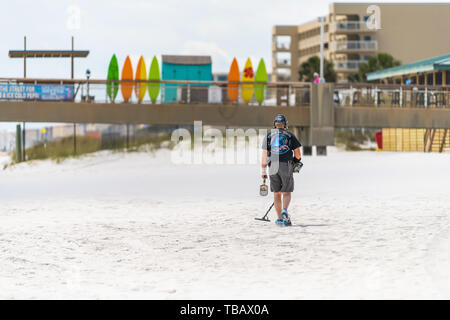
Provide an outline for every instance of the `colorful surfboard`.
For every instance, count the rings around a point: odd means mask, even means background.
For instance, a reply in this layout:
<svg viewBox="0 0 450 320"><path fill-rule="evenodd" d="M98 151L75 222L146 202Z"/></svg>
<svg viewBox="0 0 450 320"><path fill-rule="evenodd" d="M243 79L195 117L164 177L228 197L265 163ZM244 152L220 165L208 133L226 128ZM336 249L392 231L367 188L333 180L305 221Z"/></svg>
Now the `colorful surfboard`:
<svg viewBox="0 0 450 320"><path fill-rule="evenodd" d="M242 82L254 82L254 74L252 64L250 58L248 58L244 67L242 78ZM247 103L249 103L253 95L254 88L254 84L243 84L242 87L242 99Z"/></svg>
<svg viewBox="0 0 450 320"><path fill-rule="evenodd" d="M267 83L268 79L267 73L264 61L265 60L261 59L258 66L255 77L255 82L262 82ZM255 97L259 105L263 103L267 86L263 84L255 84Z"/></svg>
<svg viewBox="0 0 450 320"><path fill-rule="evenodd" d="M119 71L118 62L115 54L113 54L109 64L108 71L107 80L119 80ZM119 82L107 82L107 95L110 99L113 103L117 95L119 88Z"/></svg>
<svg viewBox="0 0 450 320"><path fill-rule="evenodd" d="M228 82L239 82L240 80L240 74L238 64L236 58L234 58L232 62L228 76ZM227 92L228 96L228 98L232 103L236 101L237 101L239 94L239 85L237 84L228 84Z"/></svg>
<svg viewBox="0 0 450 320"><path fill-rule="evenodd" d="M152 60L149 72L148 79L149 80L160 80L160 71L158 61L155 55ZM159 94L160 88L160 83L148 83L148 90L150 98L153 104L154 103L155 103Z"/></svg>
<svg viewBox="0 0 450 320"><path fill-rule="evenodd" d="M141 55L136 69L135 80L147 80L146 68L144 59ZM144 99L147 87L148 86L144 83L136 83L135 86L135 94L138 100L138 102L140 102Z"/></svg>
<svg viewBox="0 0 450 320"><path fill-rule="evenodd" d="M127 55L127 57L124 64L122 69L121 80L133 80L133 70L130 58ZM133 82L122 82L121 85L121 91L124 101L124 102L128 102L132 95L133 89Z"/></svg>

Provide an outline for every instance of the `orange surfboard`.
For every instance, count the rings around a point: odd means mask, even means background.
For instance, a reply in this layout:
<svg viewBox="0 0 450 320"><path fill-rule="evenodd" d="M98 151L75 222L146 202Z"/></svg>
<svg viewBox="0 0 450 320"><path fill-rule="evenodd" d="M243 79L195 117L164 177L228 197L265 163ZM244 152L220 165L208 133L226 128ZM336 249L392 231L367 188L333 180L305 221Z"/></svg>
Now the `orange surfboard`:
<svg viewBox="0 0 450 320"><path fill-rule="evenodd" d="M141 56L138 63L135 76L135 80L147 80L146 69L144 58ZM144 99L147 87L148 86L144 83L136 83L135 86L135 94L138 100L138 102L140 102Z"/></svg>
<svg viewBox="0 0 450 320"><path fill-rule="evenodd" d="M130 58L128 55L123 66L121 77L121 80L133 80L133 70ZM122 82L121 85L121 91L124 101L124 102L128 102L131 97L133 90L133 82Z"/></svg>
<svg viewBox="0 0 450 320"><path fill-rule="evenodd" d="M228 82L239 82L240 80L240 74L238 64L236 58L234 58L232 62L228 76ZM233 102L237 101L239 94L239 85L237 84L228 84L228 90L227 88L228 97L231 102Z"/></svg>

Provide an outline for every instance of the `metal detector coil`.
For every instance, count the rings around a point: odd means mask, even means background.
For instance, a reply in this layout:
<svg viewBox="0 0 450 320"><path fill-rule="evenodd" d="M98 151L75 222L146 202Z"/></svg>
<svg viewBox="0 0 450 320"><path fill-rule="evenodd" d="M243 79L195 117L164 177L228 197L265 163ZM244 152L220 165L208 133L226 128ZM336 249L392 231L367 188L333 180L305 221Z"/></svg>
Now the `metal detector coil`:
<svg viewBox="0 0 450 320"><path fill-rule="evenodd" d="M266 222L270 222L270 219L267 218L267 216L270 211L273 208L274 204L273 202L265 214L262 218L255 218L255 220L263 221Z"/></svg>

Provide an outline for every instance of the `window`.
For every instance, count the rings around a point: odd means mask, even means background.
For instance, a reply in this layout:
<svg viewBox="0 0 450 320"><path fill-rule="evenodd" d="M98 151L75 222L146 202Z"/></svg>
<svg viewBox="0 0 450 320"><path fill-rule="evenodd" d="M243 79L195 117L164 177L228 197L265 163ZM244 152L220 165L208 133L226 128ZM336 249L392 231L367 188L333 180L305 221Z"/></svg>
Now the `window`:
<svg viewBox="0 0 450 320"><path fill-rule="evenodd" d="M276 56L277 65L284 66L290 66L291 64L291 56L290 52L278 52L277 51Z"/></svg>
<svg viewBox="0 0 450 320"><path fill-rule="evenodd" d="M290 49L291 41L291 36L276 36L275 38L276 44L276 48L279 49L288 50Z"/></svg>
<svg viewBox="0 0 450 320"><path fill-rule="evenodd" d="M435 74L436 80L436 85L442 85L442 72L438 72Z"/></svg>
<svg viewBox="0 0 450 320"><path fill-rule="evenodd" d="M446 71L446 85L450 85L450 71Z"/></svg>
<svg viewBox="0 0 450 320"><path fill-rule="evenodd" d="M427 74L427 85L433 85L433 74L431 73L429 74Z"/></svg>
<svg viewBox="0 0 450 320"><path fill-rule="evenodd" d="M420 75L419 78L419 85L424 85L425 83L425 76L424 75Z"/></svg>
<svg viewBox="0 0 450 320"><path fill-rule="evenodd" d="M367 22L369 18L369 16L364 16L363 20L365 21L363 22Z"/></svg>
<svg viewBox="0 0 450 320"><path fill-rule="evenodd" d="M366 35L365 37L364 35L364 41L371 41L371 36L370 35Z"/></svg>

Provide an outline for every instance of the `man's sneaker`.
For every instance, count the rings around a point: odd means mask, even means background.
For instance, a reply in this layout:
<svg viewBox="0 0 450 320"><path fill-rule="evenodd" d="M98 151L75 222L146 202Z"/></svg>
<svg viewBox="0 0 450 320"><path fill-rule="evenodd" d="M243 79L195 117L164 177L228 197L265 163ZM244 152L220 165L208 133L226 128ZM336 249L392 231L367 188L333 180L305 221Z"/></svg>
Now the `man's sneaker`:
<svg viewBox="0 0 450 320"><path fill-rule="evenodd" d="M287 226L291 226L292 224L289 216L287 212L287 210L283 210L281 214L281 216L283 220L284 225Z"/></svg>
<svg viewBox="0 0 450 320"><path fill-rule="evenodd" d="M284 226L285 225L283 219L277 219L275 222L277 226Z"/></svg>

